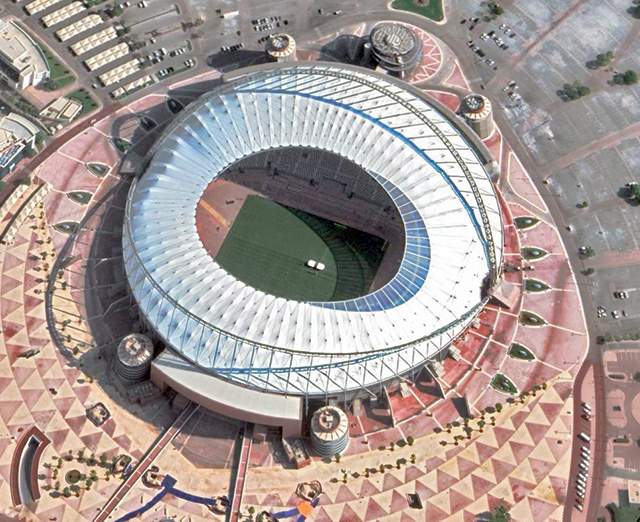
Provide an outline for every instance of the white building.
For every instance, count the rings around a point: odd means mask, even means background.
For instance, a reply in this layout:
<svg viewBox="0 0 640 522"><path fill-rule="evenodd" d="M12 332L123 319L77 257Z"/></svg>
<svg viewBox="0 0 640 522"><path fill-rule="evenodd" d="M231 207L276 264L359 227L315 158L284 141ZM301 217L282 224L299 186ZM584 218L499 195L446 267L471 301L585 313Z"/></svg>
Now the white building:
<svg viewBox="0 0 640 522"><path fill-rule="evenodd" d="M41 49L23 29L13 22L0 22L0 76L13 88L20 89L39 84L49 77L49 69Z"/></svg>

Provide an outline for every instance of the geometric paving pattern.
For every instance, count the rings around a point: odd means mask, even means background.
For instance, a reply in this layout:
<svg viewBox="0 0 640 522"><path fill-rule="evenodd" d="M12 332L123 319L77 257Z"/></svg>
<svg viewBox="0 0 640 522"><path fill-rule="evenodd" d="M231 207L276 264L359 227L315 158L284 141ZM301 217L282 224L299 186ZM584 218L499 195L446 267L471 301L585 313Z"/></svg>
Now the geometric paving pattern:
<svg viewBox="0 0 640 522"><path fill-rule="evenodd" d="M571 386L585 347L584 320L580 313L580 303L560 240L525 173L510 176L512 155L497 132L487 144L502 166L501 186L506 211L507 261L518 261L520 245L536 245L551 254L536 263L532 275L553 287L543 295L522 294L522 306L543 316L549 325L539 329L523 328L512 313L490 306L482 316L482 326L470 333L467 343L476 346L473 351L463 351L461 360L446 359L443 385L447 399L428 404L417 393L407 399L423 405L421 413L401 421L397 427L371 435L367 445L354 438L350 448L361 447L339 463L327 464L316 462L299 471L266 466L249 470L243 506L269 509L298 504L292 494L298 481L320 479L326 492L309 522L366 522L377 520L408 522L422 520L476 521L476 516L500 503L508 504L514 521L560 521L567 487L571 439ZM41 252L60 247L67 238L47 227L40 229L39 207L35 219L25 219L11 244L0 246L0 311L2 315L0 342L0 514L27 514L27 508L12 509L9 491L10 463L20 434L35 424L52 440L40 462L51 462L51 456L82 449L111 456L125 452L138 459L155 436L150 426L131 413L122 411L97 385L89 382L80 368L70 366L52 345L46 323L43 296L44 262ZM100 191L106 182L90 175L83 164L94 160L114 166L118 156L106 143L112 120L102 122L77 137L75 145L67 143L41 167L37 175L54 189L45 197L44 208L48 223L80 219L87 208L69 205L65 192L72 190ZM487 386L491 375L503 370L522 391L546 380L548 387L522 404L508 405L496 416L496 424L457 446L438 444L442 440L452 441L452 434L433 434L433 430L456 417L448 399L466 394L474 411L506 398ZM37 520L78 521L92 519L120 482L100 480L78 498L53 498L44 490L35 510ZM169 451L159 457L158 464L178 479L178 488L205 495L228 482L228 476L206 469L185 470L178 453ZM194 522L211 519L202 506L168 495L142 520L158 520L165 514ZM149 501L154 492L136 485L113 515L119 517ZM101 400L116 414L100 428L87 421L85 408ZM522 342L537 355L533 363L514 361L505 354L512 341ZM414 446L379 452L377 445L406 436L421 421ZM402 458L409 460L413 452L416 462L364 477L362 470ZM531 215L541 218L540 224L527 231L516 230L510 216ZM442 58L436 46L425 50L428 65L423 74L434 75ZM424 505L423 512L407 508L406 493L419 492ZM71 277L70 289L59 296L82 300ZM62 299L53 304L76 316L80 312ZM361 474L343 484L341 469ZM33 347L41 351L27 360L17 355ZM508 274L511 281L520 286L526 274ZM134 103L152 105L159 100L152 95ZM74 337L84 338L82 320L75 326Z"/></svg>
<svg viewBox="0 0 640 522"><path fill-rule="evenodd" d="M375 454L362 458L343 458L339 464L316 463L298 472L294 481L320 479L326 492L314 514L314 522L366 522L377 520L408 522L425 518L430 521L475 521L477 514L493 509L497 503L508 503L513 520L560 521L567 487L571 442L569 434L572 420L571 397L572 381L557 381L524 404L508 405L497 416L497 424L464 445L441 447L437 442L442 436L431 436L431 441L421 439L419 445ZM291 471L257 469L249 471L247 488L244 499L245 512L251 504L258 510L294 505L298 502L292 493ZM416 463L365 478L349 476L346 485L342 481L341 469L361 472L367 466L394 462L399 458L408 458L411 451L416 454ZM414 491L420 494L424 507L422 512L409 508L405 495ZM331 473L341 475L338 484L330 482Z"/></svg>

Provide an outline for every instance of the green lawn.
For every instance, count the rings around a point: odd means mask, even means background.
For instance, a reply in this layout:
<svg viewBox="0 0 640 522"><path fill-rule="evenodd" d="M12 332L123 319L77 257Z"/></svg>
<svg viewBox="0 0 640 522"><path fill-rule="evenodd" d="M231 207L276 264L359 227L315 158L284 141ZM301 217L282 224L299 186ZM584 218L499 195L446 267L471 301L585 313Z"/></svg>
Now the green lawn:
<svg viewBox="0 0 640 522"><path fill-rule="evenodd" d="M97 104L93 99L89 93L84 89L80 89L71 93L66 97L77 100L82 104L82 108L81 112L78 117L82 116L96 109L97 108Z"/></svg>
<svg viewBox="0 0 640 522"><path fill-rule="evenodd" d="M53 55L47 47L40 42L36 42L40 49L47 63L50 73L50 78L54 80L63 77L70 75L70 71Z"/></svg>
<svg viewBox="0 0 640 522"><path fill-rule="evenodd" d="M637 522L640 518L640 509L636 507L624 506L626 507L619 507L612 503L610 503L606 508L612 513L614 522Z"/></svg>
<svg viewBox="0 0 640 522"><path fill-rule="evenodd" d="M256 196L249 196L243 205L215 260L235 277L249 285L270 294L300 301L330 301L336 287L337 269L333 254L323 239L298 217L284 207L272 201ZM305 266L309 259L324 263L327 267L322 271L313 270Z"/></svg>
<svg viewBox="0 0 640 522"><path fill-rule="evenodd" d="M443 9L442 0L424 0L424 5L418 4L417 0L396 0L392 2L391 8L395 9L409 11L426 17L436 21L442 21L444 17L444 13Z"/></svg>

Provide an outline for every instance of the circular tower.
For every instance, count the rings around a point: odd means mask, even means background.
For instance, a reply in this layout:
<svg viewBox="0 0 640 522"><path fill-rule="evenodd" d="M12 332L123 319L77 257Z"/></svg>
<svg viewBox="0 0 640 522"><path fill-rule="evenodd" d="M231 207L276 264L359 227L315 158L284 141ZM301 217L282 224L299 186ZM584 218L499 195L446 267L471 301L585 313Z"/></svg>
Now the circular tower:
<svg viewBox="0 0 640 522"><path fill-rule="evenodd" d="M465 121L471 128L481 139L485 139L493 132L494 126L491 103L486 97L478 94L471 94L462 99L458 112L461 114Z"/></svg>
<svg viewBox="0 0 640 522"><path fill-rule="evenodd" d="M422 59L423 47L419 36L405 26L391 23L384 23L375 27L370 34L370 40L371 50L375 59L381 67L394 75L402 78L409 74Z"/></svg>
<svg viewBox="0 0 640 522"><path fill-rule="evenodd" d="M345 451L349 443L348 424L348 419L344 411L335 406L326 406L317 410L314 414L311 421L311 439L313 447L317 453L323 457L332 457Z"/></svg>
<svg viewBox="0 0 640 522"><path fill-rule="evenodd" d="M268 56L271 61L280 62L286 62L295 60L296 43L293 37L287 34L281 33L272 35L267 40L265 49Z"/></svg>
<svg viewBox="0 0 640 522"><path fill-rule="evenodd" d="M153 343L148 337L142 334L133 333L124 337L120 342L118 346L115 366L116 372L121 378L127 381L137 381L145 378L149 370L153 355Z"/></svg>

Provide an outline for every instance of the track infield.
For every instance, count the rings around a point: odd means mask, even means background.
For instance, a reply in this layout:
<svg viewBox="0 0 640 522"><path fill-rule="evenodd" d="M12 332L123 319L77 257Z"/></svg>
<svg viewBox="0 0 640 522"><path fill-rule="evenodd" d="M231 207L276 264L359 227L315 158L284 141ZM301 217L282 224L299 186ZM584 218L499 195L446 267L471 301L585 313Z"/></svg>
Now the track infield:
<svg viewBox="0 0 640 522"><path fill-rule="evenodd" d="M216 257L216 261L227 271L235 277L252 287L272 295L299 301L329 301L335 291L337 276L336 262L330 249L322 238L311 228L299 218L284 207L272 201L251 194L245 201L225 239ZM306 262L311 259L326 264L324 271L317 271L307 267Z"/></svg>

